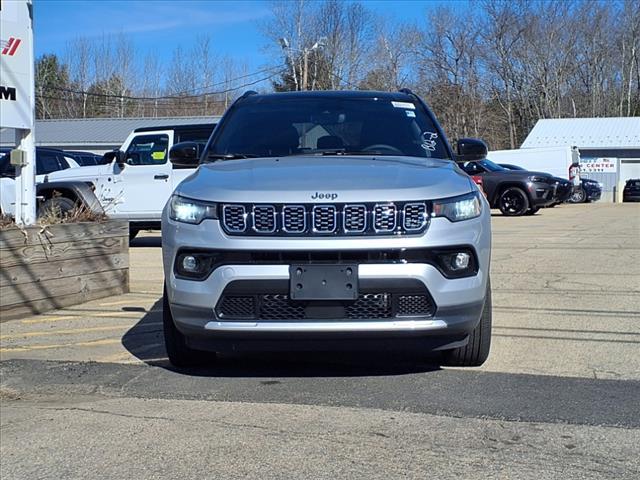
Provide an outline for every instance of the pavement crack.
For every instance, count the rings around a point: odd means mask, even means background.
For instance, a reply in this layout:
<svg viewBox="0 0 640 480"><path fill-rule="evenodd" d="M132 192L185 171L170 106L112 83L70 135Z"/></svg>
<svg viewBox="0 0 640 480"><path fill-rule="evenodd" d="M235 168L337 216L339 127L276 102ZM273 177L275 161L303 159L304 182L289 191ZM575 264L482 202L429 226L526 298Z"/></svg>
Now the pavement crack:
<svg viewBox="0 0 640 480"><path fill-rule="evenodd" d="M126 387L130 384L134 382L147 373L146 369L142 369L142 370L124 383L120 388L120 394L124 394L125 392Z"/></svg>
<svg viewBox="0 0 640 480"><path fill-rule="evenodd" d="M75 407L40 407L44 410L59 411L77 411L91 413L103 414L113 416L128 418L142 419L147 420L164 420L172 422L176 420L174 418L159 416L143 415L139 415L120 413L104 410L99 410L87 408Z"/></svg>

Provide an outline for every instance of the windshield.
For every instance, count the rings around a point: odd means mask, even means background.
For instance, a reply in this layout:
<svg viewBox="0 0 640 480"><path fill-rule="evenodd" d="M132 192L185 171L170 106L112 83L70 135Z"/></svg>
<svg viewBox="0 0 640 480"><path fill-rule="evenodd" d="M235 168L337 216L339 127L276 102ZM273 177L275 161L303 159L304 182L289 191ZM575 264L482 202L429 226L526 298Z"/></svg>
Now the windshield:
<svg viewBox="0 0 640 480"><path fill-rule="evenodd" d="M508 170L503 167L487 159L483 159L475 163L478 163L483 166L486 170L494 172L499 171Z"/></svg>
<svg viewBox="0 0 640 480"><path fill-rule="evenodd" d="M400 155L422 157L449 158L443 139L421 105L410 102L398 102L380 98L352 99L317 97L313 98L262 98L239 103L229 112L210 146L208 153L209 158L225 156L229 158L285 156L307 154L351 154Z"/></svg>

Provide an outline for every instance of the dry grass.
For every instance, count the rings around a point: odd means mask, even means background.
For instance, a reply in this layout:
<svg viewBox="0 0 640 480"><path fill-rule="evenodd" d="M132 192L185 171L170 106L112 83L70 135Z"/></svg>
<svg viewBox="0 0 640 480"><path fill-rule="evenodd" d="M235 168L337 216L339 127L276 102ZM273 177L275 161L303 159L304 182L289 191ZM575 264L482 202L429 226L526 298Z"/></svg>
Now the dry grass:
<svg viewBox="0 0 640 480"><path fill-rule="evenodd" d="M4 230L12 228L16 228L16 225L13 218L9 216L2 214L0 214L0 230Z"/></svg>
<svg viewBox="0 0 640 480"><path fill-rule="evenodd" d="M45 210L41 209L37 218L36 225L45 226L57 224L62 224L86 222L101 222L109 219L104 213L96 213L84 205L77 205L68 212L62 212L60 208L52 208ZM0 230L6 230L14 228L19 228L16 224L13 218L6 215L0 215Z"/></svg>
<svg viewBox="0 0 640 480"><path fill-rule="evenodd" d="M108 220L108 217L103 213L96 213L88 208L84 205L74 206L72 210L63 213L59 208L46 210L38 218L37 223L42 226L65 223L96 222L100 222Z"/></svg>

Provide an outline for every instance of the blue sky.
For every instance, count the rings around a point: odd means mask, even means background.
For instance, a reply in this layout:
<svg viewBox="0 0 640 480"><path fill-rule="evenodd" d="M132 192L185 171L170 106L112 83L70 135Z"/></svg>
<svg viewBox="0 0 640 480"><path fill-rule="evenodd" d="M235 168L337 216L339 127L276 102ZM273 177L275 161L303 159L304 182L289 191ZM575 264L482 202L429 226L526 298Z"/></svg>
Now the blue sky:
<svg viewBox="0 0 640 480"><path fill-rule="evenodd" d="M123 32L130 35L137 49L142 55L151 50L156 50L162 59L170 59L172 51L179 45L187 49L193 44L197 35L208 34L217 53L229 55L248 66L250 70L257 70L269 60L264 53L266 42L260 31L259 24L270 17L269 2L257 0L205 0L201 1L157 0L34 0L34 28L36 57L46 53L62 54L68 41L80 36L95 37ZM363 0L363 4L387 20L415 21L424 16L425 11L444 1L410 0Z"/></svg>

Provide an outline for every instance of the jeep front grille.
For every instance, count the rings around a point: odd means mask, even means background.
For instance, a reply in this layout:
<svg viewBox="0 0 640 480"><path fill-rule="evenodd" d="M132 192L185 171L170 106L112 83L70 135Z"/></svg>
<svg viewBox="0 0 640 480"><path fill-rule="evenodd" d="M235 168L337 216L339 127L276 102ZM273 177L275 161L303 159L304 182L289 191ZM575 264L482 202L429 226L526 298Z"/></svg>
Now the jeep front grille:
<svg viewBox="0 0 640 480"><path fill-rule="evenodd" d="M397 215L397 210L395 204L379 204L374 207L374 225L376 232L394 232L397 223L396 219Z"/></svg>
<svg viewBox="0 0 640 480"><path fill-rule="evenodd" d="M405 230L410 231L419 231L426 223L428 219L426 205L423 203L409 203L404 206L403 215L403 225Z"/></svg>
<svg viewBox="0 0 640 480"><path fill-rule="evenodd" d="M331 233L336 230L337 216L337 211L335 206L329 205L322 205L312 207L313 231L317 233Z"/></svg>
<svg viewBox="0 0 640 480"><path fill-rule="evenodd" d="M276 210L274 206L268 205L257 205L253 207L253 230L259 233L273 233L276 228Z"/></svg>
<svg viewBox="0 0 640 480"><path fill-rule="evenodd" d="M231 233L239 233L245 231L247 227L246 214L246 208L242 205L224 205L223 210L223 222L227 230Z"/></svg>
<svg viewBox="0 0 640 480"><path fill-rule="evenodd" d="M343 210L344 230L347 233L361 233L365 231L367 227L367 209L365 205L346 205Z"/></svg>
<svg viewBox="0 0 640 480"><path fill-rule="evenodd" d="M313 319L313 312L318 313L324 308L333 315L335 320L341 319L360 320L380 320L407 317L432 317L435 313L435 305L428 294L414 295L394 294L387 292L378 293L361 293L356 301L350 302L342 302L338 305L331 302L318 302L314 305L309 302L292 301L287 294L272 293L268 294L246 295L223 295L218 303L216 310L217 317L221 319L283 321ZM312 310L307 309L312 304Z"/></svg>
<svg viewBox="0 0 640 480"><path fill-rule="evenodd" d="M429 206L427 202L401 202L397 203L351 204L295 204L275 205L253 204L222 204L221 221L224 231L231 235L313 236L390 235L417 234L422 233L427 229L429 222Z"/></svg>
<svg viewBox="0 0 640 480"><path fill-rule="evenodd" d="M305 233L307 224L306 219L307 214L305 207L301 205L285 205L282 210L282 230L287 233Z"/></svg>

